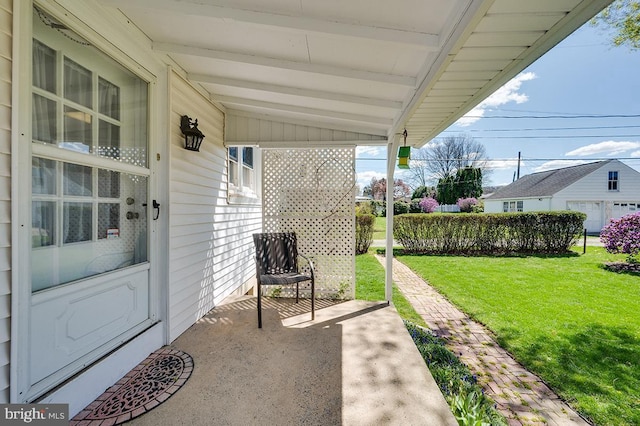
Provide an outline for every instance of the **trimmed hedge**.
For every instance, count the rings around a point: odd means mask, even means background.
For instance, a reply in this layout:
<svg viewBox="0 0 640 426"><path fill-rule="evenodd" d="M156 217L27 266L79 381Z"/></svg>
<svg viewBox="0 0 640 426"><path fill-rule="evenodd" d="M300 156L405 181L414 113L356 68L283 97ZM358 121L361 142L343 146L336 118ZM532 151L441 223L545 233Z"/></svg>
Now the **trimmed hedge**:
<svg viewBox="0 0 640 426"><path fill-rule="evenodd" d="M586 218L585 213L570 211L555 211L549 212L500 213L492 214L411 214L401 215L394 218L394 238L403 245L405 251L412 253L478 254L534 253L555 254L566 253L577 240L583 229L583 223Z"/></svg>
<svg viewBox="0 0 640 426"><path fill-rule="evenodd" d="M362 254L367 253L369 248L372 243L375 219L374 215L368 214L356 214L356 254Z"/></svg>

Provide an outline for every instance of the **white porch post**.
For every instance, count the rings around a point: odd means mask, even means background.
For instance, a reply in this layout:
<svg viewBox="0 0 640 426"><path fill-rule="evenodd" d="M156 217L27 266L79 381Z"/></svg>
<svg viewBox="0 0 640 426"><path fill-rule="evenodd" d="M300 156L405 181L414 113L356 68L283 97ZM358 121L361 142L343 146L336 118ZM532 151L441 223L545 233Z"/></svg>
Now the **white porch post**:
<svg viewBox="0 0 640 426"><path fill-rule="evenodd" d="M385 288L385 297L387 302L391 303L392 299L393 245L393 218L394 186L394 173L396 157L400 139L395 136L390 136L388 140L387 151L387 179L386 198L386 246L385 257L386 265Z"/></svg>

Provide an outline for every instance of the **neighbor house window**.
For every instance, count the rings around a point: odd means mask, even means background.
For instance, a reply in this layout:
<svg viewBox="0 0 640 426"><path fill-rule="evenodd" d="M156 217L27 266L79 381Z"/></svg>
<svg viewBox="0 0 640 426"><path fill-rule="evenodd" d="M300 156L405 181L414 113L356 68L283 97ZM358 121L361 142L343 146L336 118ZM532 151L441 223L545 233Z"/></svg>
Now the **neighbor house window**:
<svg viewBox="0 0 640 426"><path fill-rule="evenodd" d="M609 171L608 174L608 190L611 191L618 191L619 189L619 180L618 171Z"/></svg>
<svg viewBox="0 0 640 426"><path fill-rule="evenodd" d="M519 201L507 201L503 202L503 212L522 212L523 210L523 201L521 200Z"/></svg>
<svg viewBox="0 0 640 426"><path fill-rule="evenodd" d="M258 149L253 147L230 147L228 150L228 176L229 190L231 194L253 197L257 197L257 157Z"/></svg>

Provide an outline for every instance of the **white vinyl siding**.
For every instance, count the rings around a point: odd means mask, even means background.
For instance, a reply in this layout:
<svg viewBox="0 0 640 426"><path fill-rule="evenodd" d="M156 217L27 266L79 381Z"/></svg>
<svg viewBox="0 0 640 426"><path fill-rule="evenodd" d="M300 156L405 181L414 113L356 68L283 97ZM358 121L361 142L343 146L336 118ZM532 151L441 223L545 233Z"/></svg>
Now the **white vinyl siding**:
<svg viewBox="0 0 640 426"><path fill-rule="evenodd" d="M603 201L622 202L626 201L633 202L637 202L640 185L640 173L616 159L604 165L590 174L554 194L554 200L557 199L559 204L563 208L567 200L586 200ZM618 179L618 191L608 191L609 171L617 171Z"/></svg>
<svg viewBox="0 0 640 426"><path fill-rule="evenodd" d="M9 403L10 332L11 314L11 183L11 90L12 77L11 73L12 65L12 0L0 0L0 403Z"/></svg>
<svg viewBox="0 0 640 426"><path fill-rule="evenodd" d="M170 154L170 252L169 313L170 340L171 342L212 308L254 276L254 252L252 233L261 231L261 208L260 204L230 205L227 201L227 151L223 144L224 124L224 114L177 74L171 73ZM184 139L179 127L181 115L187 115L193 119L198 119L199 128L206 136L198 153L183 149Z"/></svg>

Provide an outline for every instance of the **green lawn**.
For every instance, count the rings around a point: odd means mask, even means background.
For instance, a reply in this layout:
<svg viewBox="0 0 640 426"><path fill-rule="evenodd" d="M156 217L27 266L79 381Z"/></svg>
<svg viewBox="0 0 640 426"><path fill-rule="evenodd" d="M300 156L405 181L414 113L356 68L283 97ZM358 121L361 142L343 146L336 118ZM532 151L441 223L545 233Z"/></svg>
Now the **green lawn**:
<svg viewBox="0 0 640 426"><path fill-rule="evenodd" d="M376 258L371 254L364 254L356 256L356 299L371 301L385 301L385 270ZM395 307L401 317L412 322L422 326L426 326L425 322L415 311L411 305L404 297L394 285L393 287L392 300Z"/></svg>
<svg viewBox="0 0 640 426"><path fill-rule="evenodd" d="M386 238L386 218L384 217L375 217L374 228L373 239L376 240L385 240Z"/></svg>
<svg viewBox="0 0 640 426"><path fill-rule="evenodd" d="M610 255L600 247L589 247L586 255L558 257L473 257L451 256L398 256L401 260L429 282L463 310L495 332L499 343L529 369L536 373L579 411L599 425L640 425L640 277L609 272L598 266L605 260L624 259L624 255Z"/></svg>

